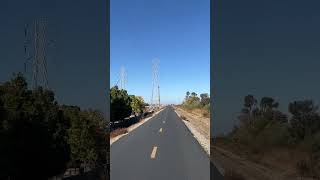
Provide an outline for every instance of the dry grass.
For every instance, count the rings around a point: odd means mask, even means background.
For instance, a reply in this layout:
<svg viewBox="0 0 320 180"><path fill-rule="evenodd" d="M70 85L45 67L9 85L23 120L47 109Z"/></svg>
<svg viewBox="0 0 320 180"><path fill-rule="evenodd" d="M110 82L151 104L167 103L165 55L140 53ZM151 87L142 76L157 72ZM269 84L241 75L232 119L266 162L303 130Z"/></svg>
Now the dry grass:
<svg viewBox="0 0 320 180"><path fill-rule="evenodd" d="M207 109L198 108L197 109L193 109L191 113L195 114L196 115L201 115L201 116L206 118L210 118L210 111L205 110Z"/></svg>
<svg viewBox="0 0 320 180"><path fill-rule="evenodd" d="M110 138L111 138L115 137L119 135L128 133L128 132L127 128L118 128L120 129L113 130L110 134Z"/></svg>
<svg viewBox="0 0 320 180"><path fill-rule="evenodd" d="M209 118L210 117L210 113L206 111L205 110L202 114L203 117Z"/></svg>
<svg viewBox="0 0 320 180"><path fill-rule="evenodd" d="M291 148L280 147L276 148L266 148L261 152L255 154L251 153L246 146L225 140L221 138L217 138L215 142L215 146L216 146L229 151L237 155L250 161L264 166L265 167L279 171L283 171L282 172L283 177L290 178L288 177L295 178L299 177L302 175L308 177L311 173L310 174L311 169L307 166L309 162L304 162L309 157L307 153L297 149Z"/></svg>
<svg viewBox="0 0 320 180"><path fill-rule="evenodd" d="M181 115L180 114L180 118L184 120L188 120L187 119L185 116Z"/></svg>
<svg viewBox="0 0 320 180"><path fill-rule="evenodd" d="M175 107L175 109L182 119L190 122L199 132L201 134L207 138L209 141L210 135L210 118L202 117L204 116L200 113L204 111L201 109L188 110L183 108ZM185 119L184 118L185 116Z"/></svg>

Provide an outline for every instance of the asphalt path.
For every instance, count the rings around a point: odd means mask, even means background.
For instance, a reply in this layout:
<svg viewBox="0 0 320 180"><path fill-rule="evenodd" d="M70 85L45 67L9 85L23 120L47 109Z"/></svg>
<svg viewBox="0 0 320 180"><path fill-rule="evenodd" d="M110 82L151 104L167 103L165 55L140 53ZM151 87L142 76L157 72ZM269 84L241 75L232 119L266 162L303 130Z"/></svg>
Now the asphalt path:
<svg viewBox="0 0 320 180"><path fill-rule="evenodd" d="M167 107L154 117L114 143L112 144L110 152L110 174L111 180L210 180L210 162L209 157L184 124L175 112L172 107Z"/></svg>
<svg viewBox="0 0 320 180"><path fill-rule="evenodd" d="M210 179L213 180L224 180L224 177L223 176L219 171L214 165L213 163L210 163L210 174L211 172L210 177Z"/></svg>

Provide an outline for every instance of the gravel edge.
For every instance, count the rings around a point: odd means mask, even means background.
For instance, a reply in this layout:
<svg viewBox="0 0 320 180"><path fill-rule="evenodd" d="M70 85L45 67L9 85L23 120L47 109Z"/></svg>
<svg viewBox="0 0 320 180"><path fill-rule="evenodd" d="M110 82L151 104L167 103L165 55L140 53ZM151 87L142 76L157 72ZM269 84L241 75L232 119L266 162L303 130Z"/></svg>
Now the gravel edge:
<svg viewBox="0 0 320 180"><path fill-rule="evenodd" d="M208 139L197 130L192 123L188 122L189 121L182 120L192 134L199 143L201 146L210 157L210 140ZM178 115L181 120L181 115L175 110L174 110L177 115Z"/></svg>
<svg viewBox="0 0 320 180"><path fill-rule="evenodd" d="M195 128L193 124L185 120L181 119L181 115L175 110L176 113L179 117L184 123L189 130L193 135L197 141L198 141L201 146L209 156L210 158L210 160L222 175L226 174L225 173L225 169L217 163L214 159L210 157L210 139L208 139L203 135Z"/></svg>

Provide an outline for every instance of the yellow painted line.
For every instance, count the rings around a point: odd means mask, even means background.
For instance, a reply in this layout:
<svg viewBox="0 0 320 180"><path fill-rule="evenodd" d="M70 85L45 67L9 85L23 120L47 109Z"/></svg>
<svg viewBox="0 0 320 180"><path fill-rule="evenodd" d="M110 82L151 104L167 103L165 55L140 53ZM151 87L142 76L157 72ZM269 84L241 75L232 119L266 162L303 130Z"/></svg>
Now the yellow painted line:
<svg viewBox="0 0 320 180"><path fill-rule="evenodd" d="M150 157L152 158L150 159L155 159L156 154L157 150L157 148L158 147L154 146Z"/></svg>
<svg viewBox="0 0 320 180"><path fill-rule="evenodd" d="M162 132L162 128L160 128L159 132L161 133Z"/></svg>

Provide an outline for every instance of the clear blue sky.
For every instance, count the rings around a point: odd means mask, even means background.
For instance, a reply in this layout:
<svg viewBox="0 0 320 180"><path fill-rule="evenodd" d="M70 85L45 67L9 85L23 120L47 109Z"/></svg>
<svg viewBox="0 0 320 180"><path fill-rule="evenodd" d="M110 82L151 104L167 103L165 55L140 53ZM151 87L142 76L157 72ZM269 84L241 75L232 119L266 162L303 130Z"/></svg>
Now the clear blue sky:
<svg viewBox="0 0 320 180"><path fill-rule="evenodd" d="M0 0L0 19L1 23L0 34L0 82L6 81L16 72L23 71L25 59L24 52L24 28L26 24L31 24L36 18L46 18L48 22L48 38L55 41L55 48L49 48L47 59L49 86L54 92L60 104L76 105L82 108L94 108L106 113L107 102L106 98L107 84L107 50L106 52L107 38L107 5L105 1L71 0L73 1L57 0L53 1L45 0L30 0L26 1L6 0ZM29 64L28 77L32 77L32 70ZM31 78L29 78L27 83L31 83Z"/></svg>
<svg viewBox="0 0 320 180"><path fill-rule="evenodd" d="M210 93L210 11L209 0L163 0L159 1L153 0L111 0L110 38L110 86L115 85L119 78L120 70L121 66L124 66L127 72L127 81L126 88L129 94L139 95L144 97L145 101L149 102L151 97L152 79L152 59L156 57L160 59L159 73L160 89L161 99L162 103L180 103L184 98L186 91L193 91L199 94L204 92Z"/></svg>
<svg viewBox="0 0 320 180"><path fill-rule="evenodd" d="M280 103L280 110L287 112L289 102L296 100L302 100L308 98L313 99L318 105L320 101L320 86L319 82L320 72L320 53L319 49L320 41L320 13L319 9L320 5L320 1L315 0L305 1L294 0L288 1L265 0L261 1L251 0L221 0L219 1L214 1L214 37L213 71L214 91L214 111L213 126L214 130L212 134L227 132L231 130L243 105L243 97L249 94L253 94L259 99L264 96L270 96Z"/></svg>

